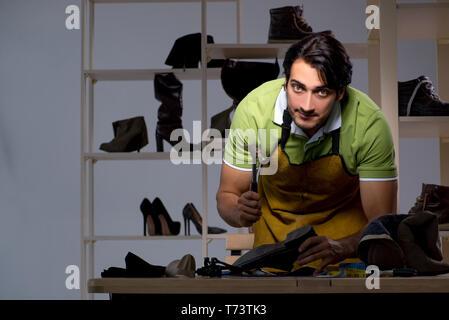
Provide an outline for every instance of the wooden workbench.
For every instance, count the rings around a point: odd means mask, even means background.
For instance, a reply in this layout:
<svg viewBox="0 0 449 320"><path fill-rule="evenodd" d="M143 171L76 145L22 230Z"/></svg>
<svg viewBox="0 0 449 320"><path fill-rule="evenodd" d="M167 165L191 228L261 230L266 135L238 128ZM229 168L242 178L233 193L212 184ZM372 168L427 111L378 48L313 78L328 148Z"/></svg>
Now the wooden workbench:
<svg viewBox="0 0 449 320"><path fill-rule="evenodd" d="M88 284L89 293L153 294L280 294L319 294L326 293L330 294L339 293L449 293L449 274L429 277L412 277L408 278L396 277L380 277L379 289L367 289L365 284L366 278L322 278L300 277L233 277L211 278L207 277L187 278L107 278L89 279Z"/></svg>

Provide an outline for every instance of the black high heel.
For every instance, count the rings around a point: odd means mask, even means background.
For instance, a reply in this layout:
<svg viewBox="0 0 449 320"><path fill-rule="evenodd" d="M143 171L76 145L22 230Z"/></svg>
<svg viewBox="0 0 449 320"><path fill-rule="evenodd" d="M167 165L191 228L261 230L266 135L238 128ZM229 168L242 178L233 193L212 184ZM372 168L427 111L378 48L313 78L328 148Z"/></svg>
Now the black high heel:
<svg viewBox="0 0 449 320"><path fill-rule="evenodd" d="M192 221L197 230L199 234L202 234L202 218L198 211L193 204L194 203L187 203L184 208L183 210L183 214L185 226L185 235L190 235L190 221ZM209 225L208 230L208 234L218 234L225 233L228 231L227 230L217 227L210 227Z"/></svg>
<svg viewBox="0 0 449 320"><path fill-rule="evenodd" d="M150 236L158 235L162 235L162 230L161 223L157 215L153 209L153 206L151 202L146 198L144 198L140 206L140 209L143 215L143 232L144 236L147 236L147 229L148 227L148 232Z"/></svg>
<svg viewBox="0 0 449 320"><path fill-rule="evenodd" d="M157 216L161 226L162 235L178 235L180 231L181 224L177 221L173 221L170 216L162 202L157 196L153 201L152 203L154 214Z"/></svg>

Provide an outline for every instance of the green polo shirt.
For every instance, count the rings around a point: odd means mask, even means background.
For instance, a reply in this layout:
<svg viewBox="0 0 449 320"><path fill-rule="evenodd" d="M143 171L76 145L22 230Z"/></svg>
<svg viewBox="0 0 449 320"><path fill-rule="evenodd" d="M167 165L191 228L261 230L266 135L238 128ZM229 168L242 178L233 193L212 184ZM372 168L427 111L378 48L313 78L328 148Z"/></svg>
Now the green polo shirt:
<svg viewBox="0 0 449 320"><path fill-rule="evenodd" d="M349 172L354 175L358 174L361 180L392 180L397 179L394 146L390 129L386 120L378 106L365 93L347 86L345 96L341 101L335 104L327 121L314 136L309 138L293 121L291 125L291 133L285 147L285 151L291 163L300 164L313 160L330 153L332 146L331 131L340 128L340 144L339 151ZM259 151L267 158L276 148L281 135L282 114L287 106L286 94L282 86L286 80L282 78L267 82L252 91L241 101L234 114L224 153L224 162L234 168L245 171L251 170L252 159L250 151L252 146L257 144Z"/></svg>

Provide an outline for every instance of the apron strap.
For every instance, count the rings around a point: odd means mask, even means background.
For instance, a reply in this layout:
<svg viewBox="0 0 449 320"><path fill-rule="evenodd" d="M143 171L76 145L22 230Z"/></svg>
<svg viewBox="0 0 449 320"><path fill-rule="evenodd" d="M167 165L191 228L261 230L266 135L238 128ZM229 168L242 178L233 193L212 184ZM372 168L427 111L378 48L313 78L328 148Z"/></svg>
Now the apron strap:
<svg viewBox="0 0 449 320"><path fill-rule="evenodd" d="M287 141L290 135L291 129L292 118L287 108L286 108L283 113L283 122L281 128L282 126L281 138L279 143L282 150L284 150ZM340 133L340 128L339 128L331 132L332 136L332 154L339 155Z"/></svg>
<svg viewBox="0 0 449 320"><path fill-rule="evenodd" d="M337 129L331 132L332 136L332 154L339 155L339 151L340 133L340 128Z"/></svg>
<svg viewBox="0 0 449 320"><path fill-rule="evenodd" d="M283 117L282 129L281 138L279 143L280 145L282 150L284 150L285 146L286 143L289 137L291 131L291 127L292 119L290 114L287 108L284 110Z"/></svg>

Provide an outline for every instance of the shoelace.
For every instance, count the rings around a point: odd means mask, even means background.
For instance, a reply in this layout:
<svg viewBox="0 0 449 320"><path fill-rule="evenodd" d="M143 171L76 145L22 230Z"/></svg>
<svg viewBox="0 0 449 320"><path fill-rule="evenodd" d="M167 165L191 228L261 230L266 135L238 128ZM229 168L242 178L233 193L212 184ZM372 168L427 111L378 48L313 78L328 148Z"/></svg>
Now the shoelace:
<svg viewBox="0 0 449 320"><path fill-rule="evenodd" d="M440 100L440 99L433 86L431 81L426 79L424 79L419 82L415 88L407 105L407 111L406 115L409 116L411 111L411 107L414 99L418 90L422 84L425 84L426 90L427 88L430 92L431 97L436 100Z"/></svg>

